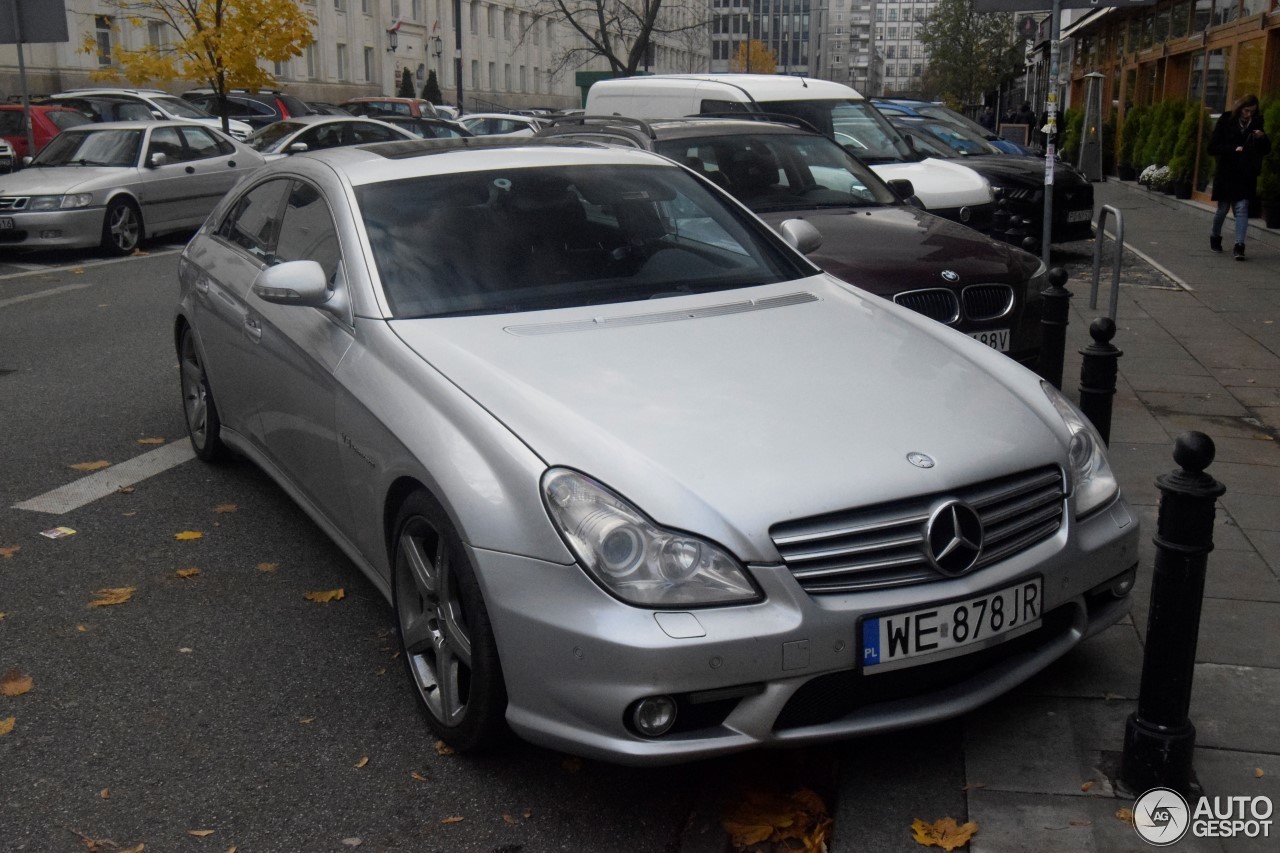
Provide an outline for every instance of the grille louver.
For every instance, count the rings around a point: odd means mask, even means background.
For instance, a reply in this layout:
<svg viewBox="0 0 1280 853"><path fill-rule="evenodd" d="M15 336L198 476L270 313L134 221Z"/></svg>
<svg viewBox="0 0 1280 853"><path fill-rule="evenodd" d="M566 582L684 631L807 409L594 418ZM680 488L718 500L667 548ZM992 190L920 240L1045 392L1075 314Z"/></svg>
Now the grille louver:
<svg viewBox="0 0 1280 853"><path fill-rule="evenodd" d="M1014 293L1010 286L1001 284L984 284L966 287L961 294L965 316L974 321L996 319L1003 316L1013 309Z"/></svg>
<svg viewBox="0 0 1280 853"><path fill-rule="evenodd" d="M956 294L950 290L938 288L899 293L894 296L894 302L944 324L951 324L958 320L960 315L960 307Z"/></svg>

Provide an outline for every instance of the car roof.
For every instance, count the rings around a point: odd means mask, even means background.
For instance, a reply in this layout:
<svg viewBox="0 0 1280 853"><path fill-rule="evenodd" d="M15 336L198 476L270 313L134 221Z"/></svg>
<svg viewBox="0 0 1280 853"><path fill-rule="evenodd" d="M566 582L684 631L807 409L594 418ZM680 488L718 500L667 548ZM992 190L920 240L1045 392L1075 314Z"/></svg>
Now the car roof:
<svg viewBox="0 0 1280 853"><path fill-rule="evenodd" d="M282 160L277 168L314 168L323 166L343 175L350 184L358 186L391 180L472 171L499 169L579 165L649 165L678 168L666 158L638 150L560 140L543 140L535 138L471 137L454 139L418 140L329 148Z"/></svg>
<svg viewBox="0 0 1280 853"><path fill-rule="evenodd" d="M540 132L545 139L559 135L611 133L637 139L659 140L739 135L786 134L821 135L793 120L786 122L765 121L749 118L693 117L644 121L618 116L574 116L556 120L551 127Z"/></svg>
<svg viewBox="0 0 1280 853"><path fill-rule="evenodd" d="M461 117L461 120L476 118L496 118L518 120L536 123L546 121L540 117L511 113L469 113Z"/></svg>
<svg viewBox="0 0 1280 853"><path fill-rule="evenodd" d="M756 101L802 100L861 97L860 93L845 84L814 78L775 74L704 73L699 74L651 75L597 81L596 85L603 86L608 89L634 86L638 88L655 84L647 81L667 81L697 83L717 83L731 86L749 94L750 98Z"/></svg>
<svg viewBox="0 0 1280 853"><path fill-rule="evenodd" d="M130 120L128 121L98 122L91 122L65 129L61 132L90 132L104 130L139 129L143 130L169 127L198 128L217 130L209 125L197 122L178 120Z"/></svg>

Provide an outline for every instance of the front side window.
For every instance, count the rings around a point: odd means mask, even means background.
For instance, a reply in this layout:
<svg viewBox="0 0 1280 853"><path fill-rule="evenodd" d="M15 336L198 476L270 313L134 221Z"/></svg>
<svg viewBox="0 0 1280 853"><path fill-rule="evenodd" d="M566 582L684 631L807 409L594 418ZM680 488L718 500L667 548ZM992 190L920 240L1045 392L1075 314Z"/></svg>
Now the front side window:
<svg viewBox="0 0 1280 853"><path fill-rule="evenodd" d="M157 129L152 133L148 148L147 159L148 164L155 155L163 155L169 163L180 162L186 158L182 139L176 127L165 127Z"/></svg>
<svg viewBox="0 0 1280 853"><path fill-rule="evenodd" d="M333 283L340 257L338 237L329 208L320 192L308 183L294 182L286 203L274 253L275 261L315 260L322 266L328 280Z"/></svg>
<svg viewBox="0 0 1280 853"><path fill-rule="evenodd" d="M596 165L506 169L448 174L364 185L356 193L383 288L397 318L516 312L623 302L760 285L810 275L777 247L757 221L725 204L712 190L684 171L667 166ZM459 246L474 245L477 234L487 235L483 251L458 251Z"/></svg>
<svg viewBox="0 0 1280 853"><path fill-rule="evenodd" d="M283 203L292 183L287 179L274 179L266 182L248 191L237 200L218 227L217 235L238 246L262 262L276 263L275 248L280 229Z"/></svg>
<svg viewBox="0 0 1280 853"><path fill-rule="evenodd" d="M856 156L868 163L903 162L913 160L914 156L900 134L868 102L841 99L809 100L762 102L761 107L768 112L776 112L802 119L824 134L830 136Z"/></svg>

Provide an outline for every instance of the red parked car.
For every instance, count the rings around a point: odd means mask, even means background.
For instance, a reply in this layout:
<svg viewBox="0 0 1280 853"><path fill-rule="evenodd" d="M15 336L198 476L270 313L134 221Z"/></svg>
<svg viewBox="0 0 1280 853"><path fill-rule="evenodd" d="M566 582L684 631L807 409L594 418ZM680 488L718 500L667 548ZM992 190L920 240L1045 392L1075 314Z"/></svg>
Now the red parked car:
<svg viewBox="0 0 1280 853"><path fill-rule="evenodd" d="M0 134L15 150L15 169L24 156L35 154L64 129L86 123L90 123L92 119L77 110L66 107L30 104L30 114L35 150L28 150L26 127L23 121L23 108L21 104L0 104Z"/></svg>

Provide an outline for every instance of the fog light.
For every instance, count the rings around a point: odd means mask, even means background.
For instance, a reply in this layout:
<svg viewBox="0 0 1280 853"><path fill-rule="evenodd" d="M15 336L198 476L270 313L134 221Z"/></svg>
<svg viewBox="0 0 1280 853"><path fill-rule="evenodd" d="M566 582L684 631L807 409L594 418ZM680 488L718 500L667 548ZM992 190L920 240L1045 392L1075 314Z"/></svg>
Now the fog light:
<svg viewBox="0 0 1280 853"><path fill-rule="evenodd" d="M642 699L636 705L632 714L633 725L641 734L651 737L658 737L668 732L672 727L676 719L677 706L673 698L664 695Z"/></svg>
<svg viewBox="0 0 1280 853"><path fill-rule="evenodd" d="M63 233L61 230L45 230L40 232L40 238L45 239L54 239L62 237Z"/></svg>
<svg viewBox="0 0 1280 853"><path fill-rule="evenodd" d="M1127 571L1116 579L1110 588L1111 594L1116 598L1122 598L1130 593L1134 586L1136 581L1136 568Z"/></svg>

